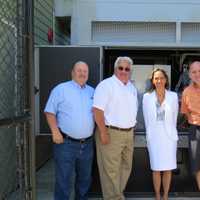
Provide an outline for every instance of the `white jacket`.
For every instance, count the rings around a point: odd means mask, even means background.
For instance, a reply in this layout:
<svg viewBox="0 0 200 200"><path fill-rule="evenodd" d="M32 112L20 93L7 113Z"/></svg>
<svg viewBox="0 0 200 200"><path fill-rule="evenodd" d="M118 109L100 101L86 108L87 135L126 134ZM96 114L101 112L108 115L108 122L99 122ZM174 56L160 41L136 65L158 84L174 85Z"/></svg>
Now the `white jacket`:
<svg viewBox="0 0 200 200"><path fill-rule="evenodd" d="M176 93L171 91L166 90L165 93L165 99L163 103L164 103L165 107L165 118L164 123L166 132L170 139L177 141L178 139L178 134L176 126L177 122L178 110L178 98ZM155 102L157 101L156 92L154 91L151 93L145 93L143 96L143 112L146 130L146 136L147 140L150 140L152 135L155 131L156 115L156 104Z"/></svg>

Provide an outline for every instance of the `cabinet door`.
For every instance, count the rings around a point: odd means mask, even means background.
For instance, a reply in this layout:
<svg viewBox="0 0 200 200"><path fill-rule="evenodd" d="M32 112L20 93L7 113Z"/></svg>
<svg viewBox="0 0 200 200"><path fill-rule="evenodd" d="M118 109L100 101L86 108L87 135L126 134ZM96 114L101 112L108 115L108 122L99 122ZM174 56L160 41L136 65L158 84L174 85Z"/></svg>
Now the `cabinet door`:
<svg viewBox="0 0 200 200"><path fill-rule="evenodd" d="M38 73L39 79L39 90L38 94L39 102L38 107L36 109L38 113L38 117L36 117L36 122L38 119L38 127L36 127L36 133L48 133L50 132L43 112L47 99L52 88L59 83L64 81L71 80L71 70L74 63L78 61L82 61L86 62L89 66L90 71L89 76L88 84L95 87L101 79L102 75L101 59L102 51L100 47L76 47L68 46L64 47L54 46L49 46L45 47L39 47L38 59L39 67Z"/></svg>

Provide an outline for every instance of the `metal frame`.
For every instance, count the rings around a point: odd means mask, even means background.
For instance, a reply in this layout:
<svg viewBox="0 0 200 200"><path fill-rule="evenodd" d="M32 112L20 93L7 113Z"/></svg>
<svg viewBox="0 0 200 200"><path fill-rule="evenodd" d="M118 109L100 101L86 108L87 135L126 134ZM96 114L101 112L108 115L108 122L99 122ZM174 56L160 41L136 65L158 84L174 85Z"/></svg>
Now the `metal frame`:
<svg viewBox="0 0 200 200"><path fill-rule="evenodd" d="M17 47L22 48L22 58L21 58L19 54L18 48L16 57L17 59L23 59L21 64L18 60L17 61L16 65L22 64L22 65L24 68L24 74L27 75L25 80L26 88L24 100L25 100L25 106L24 110L20 113L14 113L14 117L0 119L0 127L7 127L16 126L16 130L19 135L18 136L20 140L20 146L18 158L19 166L18 165L19 177L19 198L26 200L36 200L35 183L35 147L34 124L34 118L31 116L34 116L34 87L33 89L34 81L33 83L34 77L33 52L33 0L17 0L17 26L16 31L17 43ZM19 130L19 129L23 130L23 135Z"/></svg>

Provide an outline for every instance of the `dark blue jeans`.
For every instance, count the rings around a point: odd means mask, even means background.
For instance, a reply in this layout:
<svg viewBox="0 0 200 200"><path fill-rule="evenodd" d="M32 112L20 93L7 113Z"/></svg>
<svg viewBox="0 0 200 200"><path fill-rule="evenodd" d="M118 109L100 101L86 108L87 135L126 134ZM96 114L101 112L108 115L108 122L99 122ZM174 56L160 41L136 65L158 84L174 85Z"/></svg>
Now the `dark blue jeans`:
<svg viewBox="0 0 200 200"><path fill-rule="evenodd" d="M91 176L93 157L93 139L88 139L85 143L81 143L67 139L65 139L63 144L54 144L54 150L55 172L55 185L54 200L69 200L70 196L71 188L71 182L73 174L74 170L76 175L75 182L75 200L88 200L88 192L91 182Z"/></svg>

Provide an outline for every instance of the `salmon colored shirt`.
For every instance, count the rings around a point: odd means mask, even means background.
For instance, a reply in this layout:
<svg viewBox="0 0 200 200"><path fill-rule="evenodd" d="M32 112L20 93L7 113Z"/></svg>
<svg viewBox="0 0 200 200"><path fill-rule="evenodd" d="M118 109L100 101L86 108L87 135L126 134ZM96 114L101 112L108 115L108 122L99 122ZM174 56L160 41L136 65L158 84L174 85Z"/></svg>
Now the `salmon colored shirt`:
<svg viewBox="0 0 200 200"><path fill-rule="evenodd" d="M188 118L188 122L191 124L200 125L200 88L198 88L193 84L192 84L185 88L182 94L181 112L181 113L186 114Z"/></svg>

